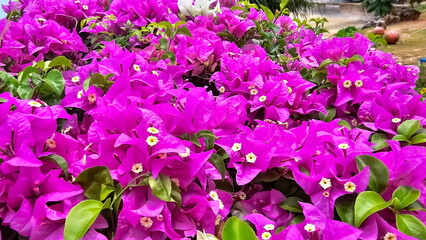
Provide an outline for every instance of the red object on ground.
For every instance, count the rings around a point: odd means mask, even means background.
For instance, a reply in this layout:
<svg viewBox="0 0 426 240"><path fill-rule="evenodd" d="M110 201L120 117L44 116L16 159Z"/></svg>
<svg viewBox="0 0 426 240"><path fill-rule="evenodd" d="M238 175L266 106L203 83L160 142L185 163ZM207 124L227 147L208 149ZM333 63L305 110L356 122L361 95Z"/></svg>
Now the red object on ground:
<svg viewBox="0 0 426 240"><path fill-rule="evenodd" d="M374 34L383 36L385 33L385 29L382 27L375 27L372 31Z"/></svg>
<svg viewBox="0 0 426 240"><path fill-rule="evenodd" d="M400 36L398 32L394 31L389 31L385 33L384 37L388 44L394 44L398 42L400 38Z"/></svg>

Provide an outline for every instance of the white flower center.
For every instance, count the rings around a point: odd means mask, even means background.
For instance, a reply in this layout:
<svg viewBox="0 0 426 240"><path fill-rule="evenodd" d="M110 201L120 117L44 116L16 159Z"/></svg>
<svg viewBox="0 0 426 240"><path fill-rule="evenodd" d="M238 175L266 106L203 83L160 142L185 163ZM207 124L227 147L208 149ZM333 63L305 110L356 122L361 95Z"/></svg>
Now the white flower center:
<svg viewBox="0 0 426 240"><path fill-rule="evenodd" d="M263 97L262 95L259 99L260 102L262 102L266 101L267 97L263 95Z"/></svg>
<svg viewBox="0 0 426 240"><path fill-rule="evenodd" d="M190 150L187 146L186 148L186 152L184 153L178 153L178 154L181 158L185 158L190 156Z"/></svg>
<svg viewBox="0 0 426 240"><path fill-rule="evenodd" d="M345 191L348 192L352 193L356 190L356 186L353 182L349 181L348 182L344 184Z"/></svg>
<svg viewBox="0 0 426 240"><path fill-rule="evenodd" d="M275 229L275 226L272 224L266 224L266 226L265 224L263 228L268 231L271 231Z"/></svg>
<svg viewBox="0 0 426 240"><path fill-rule="evenodd" d="M311 224L309 224L309 223L305 225L304 229L309 232L314 232L316 230L315 225Z"/></svg>
<svg viewBox="0 0 426 240"><path fill-rule="evenodd" d="M146 130L150 133L153 134L158 134L159 132L160 131L156 128L154 127L150 127Z"/></svg>
<svg viewBox="0 0 426 240"><path fill-rule="evenodd" d="M401 122L401 119L400 118L394 118L391 120L393 123L397 123Z"/></svg>
<svg viewBox="0 0 426 240"><path fill-rule="evenodd" d="M139 173L143 171L143 167L141 163L135 163L132 167L132 171L135 173Z"/></svg>
<svg viewBox="0 0 426 240"><path fill-rule="evenodd" d="M346 88L350 88L352 86L352 82L350 80L346 80L345 82L344 80L343 86Z"/></svg>
<svg viewBox="0 0 426 240"><path fill-rule="evenodd" d="M231 149L236 152L241 150L241 143L234 143Z"/></svg>
<svg viewBox="0 0 426 240"><path fill-rule="evenodd" d="M72 82L76 83L80 82L80 77L78 76L76 76L72 78L71 79Z"/></svg>
<svg viewBox="0 0 426 240"><path fill-rule="evenodd" d="M133 68L134 70L138 72L142 71L141 70L139 65L135 64L134 63Z"/></svg>
<svg viewBox="0 0 426 240"><path fill-rule="evenodd" d="M338 145L338 148L341 149L348 149L349 147L350 146L346 143L342 143Z"/></svg>
<svg viewBox="0 0 426 240"><path fill-rule="evenodd" d="M355 86L359 88L363 86L363 81L362 80L358 80L356 81L355 82Z"/></svg>
<svg viewBox="0 0 426 240"><path fill-rule="evenodd" d="M267 240L271 238L272 237L271 233L267 232L263 232L265 233L262 233L261 238L262 236L262 240Z"/></svg>
<svg viewBox="0 0 426 240"><path fill-rule="evenodd" d="M29 101L28 104L29 105L33 107L38 107L36 108L41 107L42 107L42 104L36 101Z"/></svg>

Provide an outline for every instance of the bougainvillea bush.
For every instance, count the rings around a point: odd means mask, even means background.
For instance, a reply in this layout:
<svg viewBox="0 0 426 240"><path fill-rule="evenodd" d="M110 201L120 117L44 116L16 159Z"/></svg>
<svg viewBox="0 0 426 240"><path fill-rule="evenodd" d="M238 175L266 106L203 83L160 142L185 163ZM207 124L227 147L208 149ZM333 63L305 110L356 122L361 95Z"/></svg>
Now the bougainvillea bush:
<svg viewBox="0 0 426 240"><path fill-rule="evenodd" d="M3 239L57 240L62 239L205 239L242 240L260 239L321 240L426 239L426 174L426 104L414 89L418 73L418 67L399 65L392 55L374 49L370 41L358 33L352 38L324 38L323 20L314 19L315 26L289 18L283 1L279 12L275 13L260 5L230 0L213 1L125 0L19 0L3 6L9 17L0 21L0 79L0 220Z"/></svg>

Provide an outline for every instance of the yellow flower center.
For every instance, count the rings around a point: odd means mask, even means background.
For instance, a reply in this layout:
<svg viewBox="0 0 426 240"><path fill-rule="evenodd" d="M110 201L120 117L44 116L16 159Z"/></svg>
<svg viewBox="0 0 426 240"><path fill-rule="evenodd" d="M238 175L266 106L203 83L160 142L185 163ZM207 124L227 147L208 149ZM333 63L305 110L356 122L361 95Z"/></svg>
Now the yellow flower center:
<svg viewBox="0 0 426 240"><path fill-rule="evenodd" d="M80 99L82 98L83 94L83 90L79 91L77 94L77 98Z"/></svg>
<svg viewBox="0 0 426 240"><path fill-rule="evenodd" d="M262 102L266 101L267 97L263 95L263 97L262 95L259 99L260 102Z"/></svg>
<svg viewBox="0 0 426 240"><path fill-rule="evenodd" d="M220 93L224 93L226 89L224 88L226 87L222 86L219 88Z"/></svg>
<svg viewBox="0 0 426 240"><path fill-rule="evenodd" d="M29 101L28 104L29 105L33 107L42 107L42 104L36 101Z"/></svg>
<svg viewBox="0 0 426 240"><path fill-rule="evenodd" d="M216 191L210 191L209 196L214 200L219 200L219 197Z"/></svg>

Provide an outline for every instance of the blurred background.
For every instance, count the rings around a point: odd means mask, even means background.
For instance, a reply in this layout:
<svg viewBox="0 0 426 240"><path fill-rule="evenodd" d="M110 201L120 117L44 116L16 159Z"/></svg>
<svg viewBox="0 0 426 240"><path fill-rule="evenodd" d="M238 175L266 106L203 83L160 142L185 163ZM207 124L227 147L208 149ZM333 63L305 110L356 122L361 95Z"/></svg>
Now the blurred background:
<svg viewBox="0 0 426 240"><path fill-rule="evenodd" d="M6 15L2 8L0 8L0 18L2 18L6 17ZM0 0L0 5L6 4L10 1L7 0Z"/></svg>

